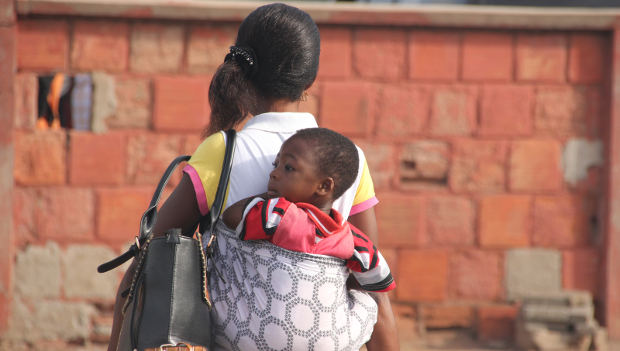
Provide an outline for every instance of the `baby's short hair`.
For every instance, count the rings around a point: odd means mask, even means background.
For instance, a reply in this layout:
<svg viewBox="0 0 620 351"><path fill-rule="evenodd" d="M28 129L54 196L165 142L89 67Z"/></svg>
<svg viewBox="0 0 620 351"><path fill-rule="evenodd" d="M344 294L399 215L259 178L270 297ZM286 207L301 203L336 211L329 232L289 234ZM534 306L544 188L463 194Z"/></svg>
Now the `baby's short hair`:
<svg viewBox="0 0 620 351"><path fill-rule="evenodd" d="M308 128L300 130L290 138L299 138L309 142L316 160L317 172L322 176L332 177L334 180L334 189L333 200L339 198L354 182L357 176L359 167L359 157L357 148L351 140L344 136L334 131L324 128Z"/></svg>

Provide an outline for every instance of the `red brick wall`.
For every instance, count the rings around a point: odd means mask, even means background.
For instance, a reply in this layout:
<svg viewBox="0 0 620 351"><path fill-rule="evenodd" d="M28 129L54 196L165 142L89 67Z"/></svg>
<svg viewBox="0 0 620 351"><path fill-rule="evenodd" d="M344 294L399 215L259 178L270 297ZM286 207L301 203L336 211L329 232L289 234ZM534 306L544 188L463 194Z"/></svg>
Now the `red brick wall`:
<svg viewBox="0 0 620 351"><path fill-rule="evenodd" d="M408 27L337 26L321 25L322 53L319 77L303 107L317 116L322 126L332 128L352 137L366 151L380 203L376 208L380 232L380 245L395 274L399 288L391 296L396 304L419 306L427 327L461 326L477 329L482 339L509 338L516 308L507 301L504 280L505 252L510 249L528 247L554 248L563 254L563 288L589 290L598 297L602 267L600 235L591 222L601 212L603 168L590 168L587 178L574 185L565 182L561 165L564 145L570 138L604 139L608 118L609 36L603 32L443 29ZM210 115L206 96L210 77L232 43L237 23L147 22L122 20L38 19L21 18L18 22L15 128L14 211L16 250L47 242L101 244L120 250L132 239L158 177L174 155L192 152ZM117 108L106 133L34 131L36 73L102 71L115 79Z"/></svg>

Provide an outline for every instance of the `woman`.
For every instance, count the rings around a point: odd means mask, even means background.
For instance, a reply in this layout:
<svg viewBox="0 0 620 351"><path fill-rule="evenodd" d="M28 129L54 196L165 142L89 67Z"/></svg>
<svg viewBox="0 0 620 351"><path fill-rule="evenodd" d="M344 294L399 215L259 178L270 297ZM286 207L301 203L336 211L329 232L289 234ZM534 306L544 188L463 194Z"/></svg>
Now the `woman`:
<svg viewBox="0 0 620 351"><path fill-rule="evenodd" d="M227 204L232 204L251 195L267 191L267 178L273 167L272 163L282 143L299 129L318 127L312 114L297 112L300 100L316 78L319 63L320 39L318 28L308 14L296 8L282 4L271 4L256 8L241 24L235 44L213 77L209 92L209 100L211 107L211 120L205 134L209 135L198 148L185 168L183 178L159 212L153 233L161 233L170 228L183 228L183 232L191 235L199 218L207 213L214 197L218 182L225 143L224 134L217 131L243 126L237 136ZM373 207L377 202L364 156L360 149L360 167L356 181L333 206L352 223L377 241L377 228ZM377 322L371 338L367 345L368 350L393 350L399 348L389 299L385 293L376 293L374 297L379 307ZM123 279L117 298L112 336L109 350L115 350L119 332L123 299L119 294L128 286L131 268Z"/></svg>

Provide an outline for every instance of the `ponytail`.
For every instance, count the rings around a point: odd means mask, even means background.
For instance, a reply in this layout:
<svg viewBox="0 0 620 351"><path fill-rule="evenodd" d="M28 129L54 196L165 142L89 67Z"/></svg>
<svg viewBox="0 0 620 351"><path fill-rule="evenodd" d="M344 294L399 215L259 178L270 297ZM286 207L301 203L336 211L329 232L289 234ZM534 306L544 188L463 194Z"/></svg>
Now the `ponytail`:
<svg viewBox="0 0 620 351"><path fill-rule="evenodd" d="M256 110L257 96L254 86L249 82L243 69L233 61L227 60L217 70L212 79L209 90L209 101L211 108L211 118L209 123L202 136L207 136L221 130L233 128L245 119L246 116Z"/></svg>

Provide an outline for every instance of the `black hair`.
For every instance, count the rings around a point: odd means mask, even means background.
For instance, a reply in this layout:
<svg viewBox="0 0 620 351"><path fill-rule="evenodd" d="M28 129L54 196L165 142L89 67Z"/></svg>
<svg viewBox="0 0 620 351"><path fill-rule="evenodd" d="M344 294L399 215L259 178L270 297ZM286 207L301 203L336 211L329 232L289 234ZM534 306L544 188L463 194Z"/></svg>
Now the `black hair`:
<svg viewBox="0 0 620 351"><path fill-rule="evenodd" d="M351 140L344 136L336 132L326 128L309 128L300 130L287 140L297 139L301 139L309 142L316 163L317 173L321 176L332 177L334 180L334 189L333 200L339 198L354 182L357 176L359 167L359 157L357 148Z"/></svg>
<svg viewBox="0 0 620 351"><path fill-rule="evenodd" d="M211 120L205 132L209 134L238 125L247 115L257 113L263 103L281 99L293 101L299 100L303 93L315 80L318 70L320 50L320 37L317 25L307 13L297 8L279 3L275 3L259 7L249 14L240 25L235 44L231 49L224 62L215 73L211 82L209 92L209 100L211 107Z"/></svg>

